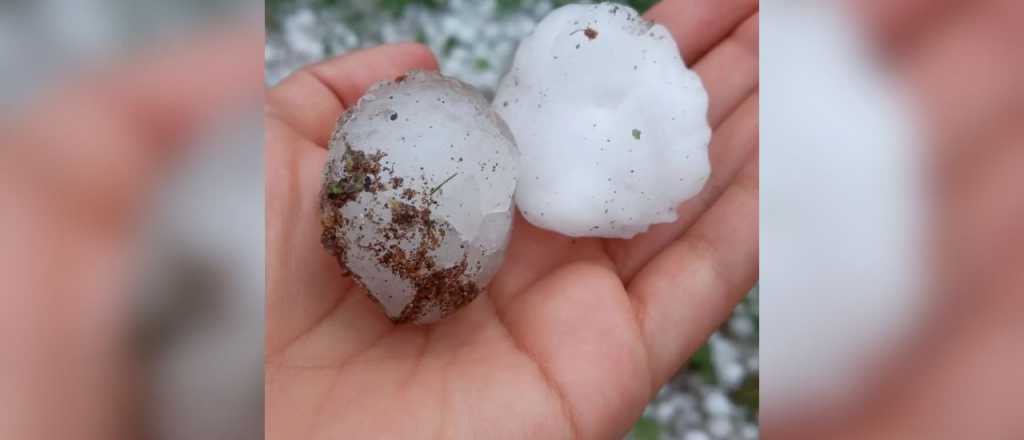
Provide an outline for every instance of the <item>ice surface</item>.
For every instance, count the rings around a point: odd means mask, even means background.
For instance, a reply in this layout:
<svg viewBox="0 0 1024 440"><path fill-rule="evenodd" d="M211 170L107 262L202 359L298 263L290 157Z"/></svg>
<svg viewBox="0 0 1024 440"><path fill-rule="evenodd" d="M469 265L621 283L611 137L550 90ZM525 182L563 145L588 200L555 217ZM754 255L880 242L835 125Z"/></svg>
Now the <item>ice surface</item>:
<svg viewBox="0 0 1024 440"><path fill-rule="evenodd" d="M665 27L642 20L632 8L607 3L596 5L568 5L551 12L519 46L511 71L502 81L492 105L510 127L522 156L516 202L525 218L535 225L572 236L630 237L647 229L650 224L675 221L679 204L699 192L710 172L707 149L711 132L706 119L707 95L697 75L686 68L673 38Z"/></svg>
<svg viewBox="0 0 1024 440"><path fill-rule="evenodd" d="M511 225L512 198L517 176L517 150L507 129L479 92L453 79L426 72L414 72L371 88L339 123L331 141L322 197L324 244L383 307L388 316L397 321L429 322L437 320L472 300L496 272L503 258Z"/></svg>

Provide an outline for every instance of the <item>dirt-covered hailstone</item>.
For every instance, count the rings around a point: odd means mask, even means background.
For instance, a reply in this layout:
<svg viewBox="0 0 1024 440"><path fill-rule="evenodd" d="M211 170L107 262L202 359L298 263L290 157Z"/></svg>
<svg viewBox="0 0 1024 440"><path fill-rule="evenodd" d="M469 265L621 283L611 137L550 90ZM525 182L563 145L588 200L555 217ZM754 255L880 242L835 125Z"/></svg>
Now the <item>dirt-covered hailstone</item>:
<svg viewBox="0 0 1024 440"><path fill-rule="evenodd" d="M686 68L672 35L662 26L644 20L628 7L606 3L597 5L567 5L552 12L539 23L534 32L520 43L510 72L503 78L492 105L511 128L522 158L515 202L526 219L535 225L572 236L631 237L653 224L675 221L677 206L700 191L710 172L708 146L711 132L706 119L707 95L697 75Z"/></svg>
<svg viewBox="0 0 1024 440"><path fill-rule="evenodd" d="M480 93L456 80L425 72L412 72L406 76L374 86L342 117L331 139L321 196L322 243L396 322L431 323L473 300L497 271L503 259L512 220L512 200L517 174L517 151L507 128Z"/></svg>

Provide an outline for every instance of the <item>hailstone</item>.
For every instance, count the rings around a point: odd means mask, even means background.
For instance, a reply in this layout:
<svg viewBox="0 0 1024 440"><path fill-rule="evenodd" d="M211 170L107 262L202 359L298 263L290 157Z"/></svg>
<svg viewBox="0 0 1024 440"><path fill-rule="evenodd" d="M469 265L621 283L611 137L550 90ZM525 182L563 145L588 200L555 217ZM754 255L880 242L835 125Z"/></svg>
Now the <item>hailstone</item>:
<svg viewBox="0 0 1024 440"><path fill-rule="evenodd" d="M686 67L671 34L662 26L642 19L632 8L605 3L595 5L569 5L553 10L518 47L511 70L502 80L491 105L509 125L522 157L515 200L524 217L535 225L570 236L633 237L653 224L675 221L679 204L700 192L710 172L708 148L711 132L706 119L707 95L698 76Z"/></svg>
<svg viewBox="0 0 1024 440"><path fill-rule="evenodd" d="M435 73L414 71L395 80L376 84L341 118L331 138L321 194L322 244L395 322L432 323L473 300L496 273L504 257L511 226L518 154L508 129L478 91L458 81Z"/></svg>

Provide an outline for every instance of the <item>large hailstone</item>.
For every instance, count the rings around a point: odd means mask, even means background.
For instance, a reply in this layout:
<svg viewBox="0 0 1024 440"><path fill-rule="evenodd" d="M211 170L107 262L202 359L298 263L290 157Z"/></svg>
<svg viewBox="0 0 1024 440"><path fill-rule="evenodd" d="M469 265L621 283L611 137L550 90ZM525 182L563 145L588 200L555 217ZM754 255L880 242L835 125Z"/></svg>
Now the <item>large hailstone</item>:
<svg viewBox="0 0 1024 440"><path fill-rule="evenodd" d="M533 224L571 236L632 237L652 224L675 221L679 204L699 192L710 173L708 146L711 132L706 119L707 95L697 75L686 68L673 38L664 27L640 18L632 8L605 3L597 5L568 5L551 12L519 46L510 73L502 80L492 106L510 126L522 158L515 202L526 219Z"/></svg>
<svg viewBox="0 0 1024 440"><path fill-rule="evenodd" d="M458 81L434 73L413 72L394 81L376 84L342 117L331 139L321 198L323 244L396 322L430 323L473 300L498 270L505 253L512 217L512 198L517 174L517 152L508 129L479 92Z"/></svg>

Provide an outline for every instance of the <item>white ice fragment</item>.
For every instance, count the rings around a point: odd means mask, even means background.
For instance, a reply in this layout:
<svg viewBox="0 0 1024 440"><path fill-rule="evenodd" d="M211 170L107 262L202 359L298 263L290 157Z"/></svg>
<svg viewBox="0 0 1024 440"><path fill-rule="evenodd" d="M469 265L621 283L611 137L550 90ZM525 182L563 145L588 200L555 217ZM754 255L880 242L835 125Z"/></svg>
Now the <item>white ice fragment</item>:
<svg viewBox="0 0 1024 440"><path fill-rule="evenodd" d="M683 436L684 440L711 440L707 433L700 431L692 430L694 431L689 431Z"/></svg>
<svg viewBox="0 0 1024 440"><path fill-rule="evenodd" d="M726 396L721 391L715 390L710 392L709 392L704 401L704 409L708 414L715 415L729 415L732 411L732 404Z"/></svg>
<svg viewBox="0 0 1024 440"><path fill-rule="evenodd" d="M492 106L510 126L522 157L516 201L525 218L535 225L571 236L632 237L652 224L675 221L677 206L700 191L710 172L707 149L711 132L706 119L707 95L697 75L686 68L672 35L662 26L643 20L629 7L606 3L595 5L570 5L557 9L544 18L518 48L511 71L502 79Z"/></svg>
<svg viewBox="0 0 1024 440"><path fill-rule="evenodd" d="M512 220L512 200L517 174L517 151L507 128L478 91L456 80L425 72L412 72L400 78L373 86L342 119L331 139L321 203L325 245L367 290L393 321L433 322L471 301L494 276L503 259Z"/></svg>

